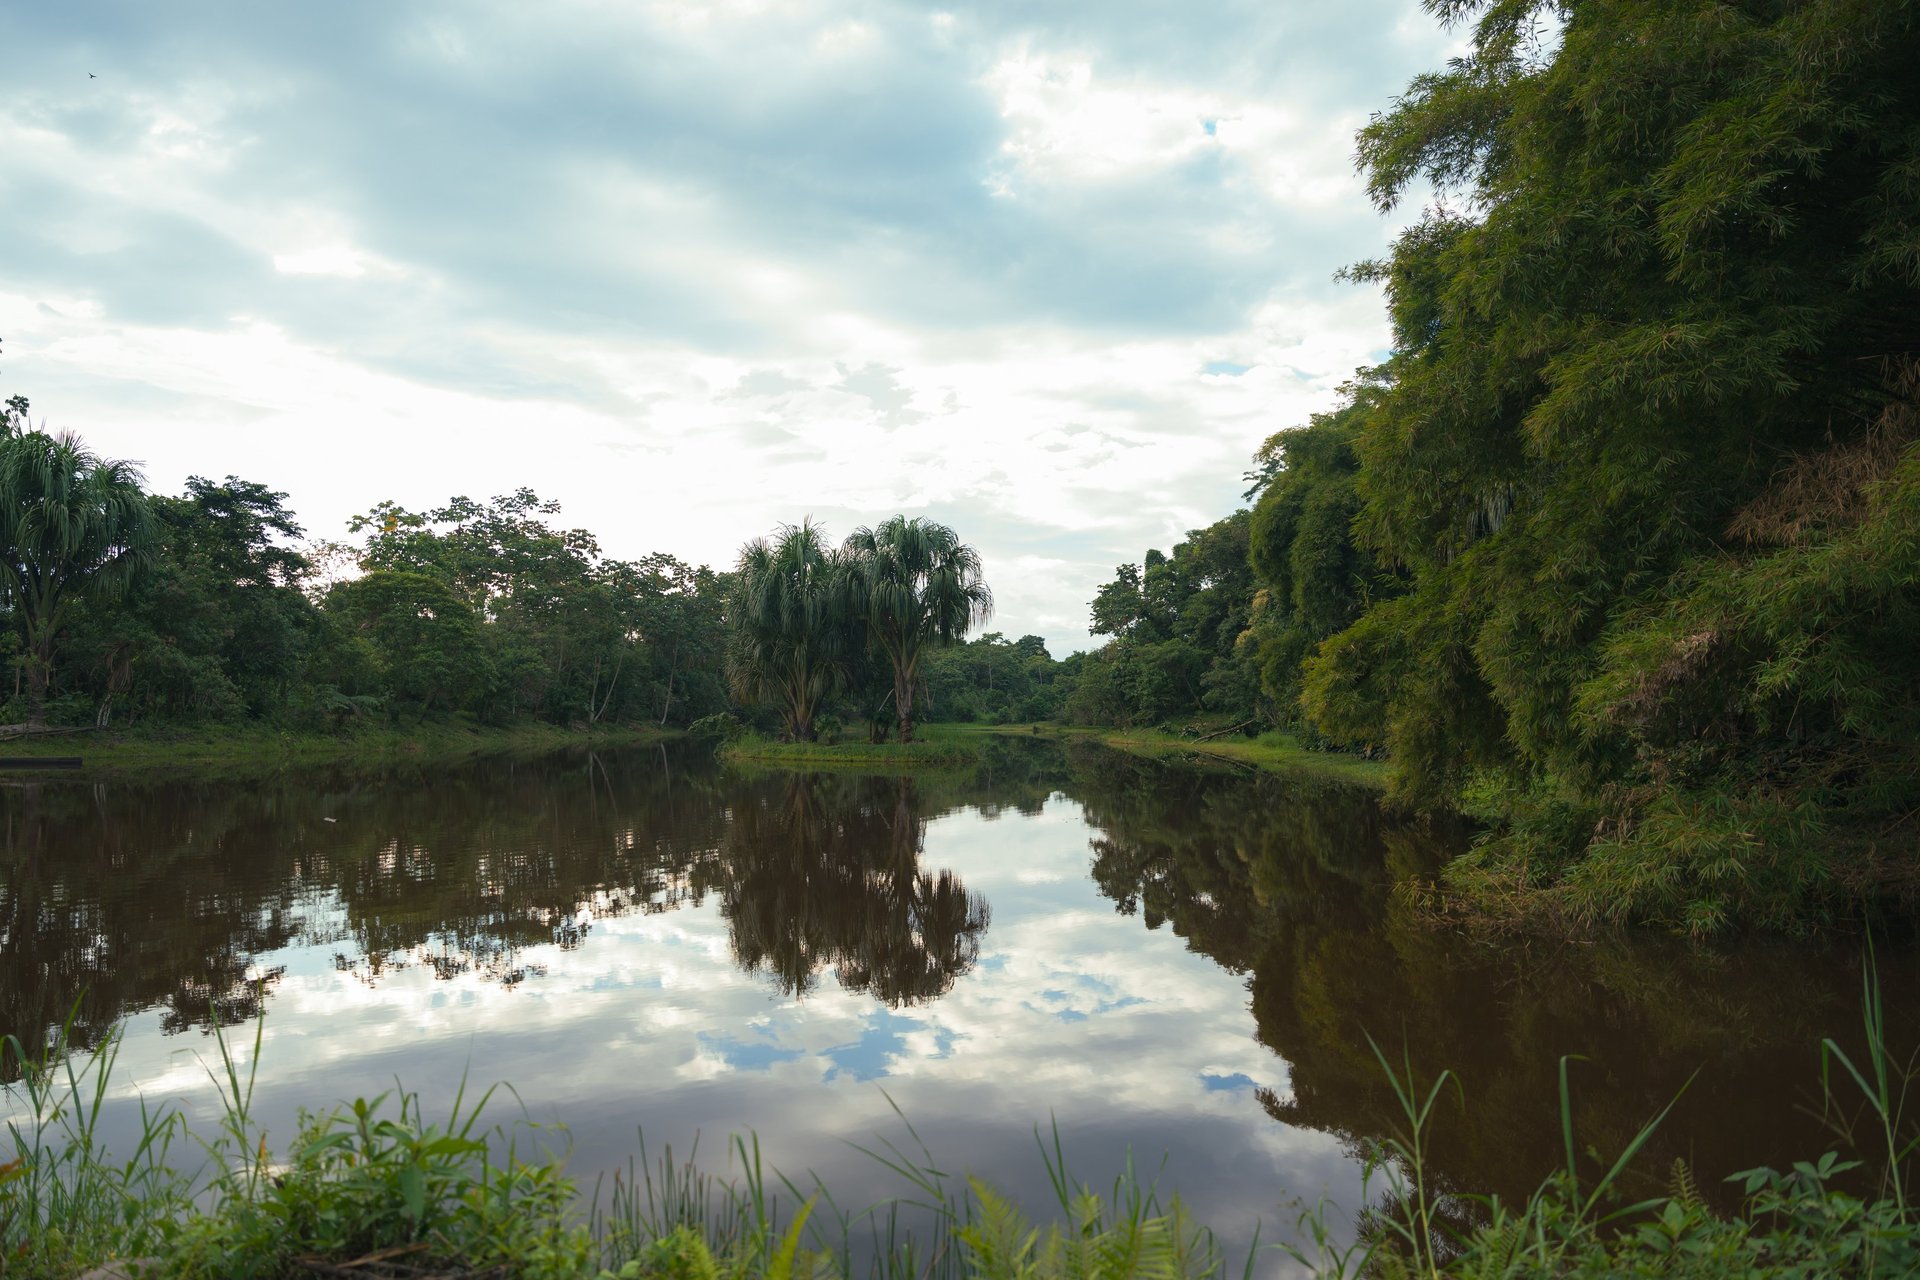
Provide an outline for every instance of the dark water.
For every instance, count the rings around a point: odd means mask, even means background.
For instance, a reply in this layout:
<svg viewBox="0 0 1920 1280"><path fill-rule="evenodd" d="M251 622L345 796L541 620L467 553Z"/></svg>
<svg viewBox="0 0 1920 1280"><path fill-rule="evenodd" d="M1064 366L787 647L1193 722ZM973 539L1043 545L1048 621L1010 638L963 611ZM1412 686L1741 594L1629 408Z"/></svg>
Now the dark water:
<svg viewBox="0 0 1920 1280"><path fill-rule="evenodd" d="M510 1081L530 1116L565 1121L580 1177L624 1165L642 1125L651 1144L701 1142L720 1168L728 1132L754 1130L773 1164L823 1174L848 1205L900 1188L848 1140L905 1139L896 1104L945 1166L978 1171L1040 1208L1049 1200L1033 1127L1056 1120L1078 1172L1103 1182L1131 1150L1231 1242L1286 1230L1303 1200L1360 1208L1360 1149L1395 1126L1399 1110L1365 1034L1426 1075L1451 1067L1463 1086L1441 1104L1434 1165L1449 1187L1519 1197L1560 1161L1557 1063L1569 1053L1581 1141L1611 1155L1693 1079L1642 1161L1652 1181L1683 1157L1703 1183L1833 1146L1819 1113L1817 1042L1859 1040L1859 956L1845 948L1758 946L1712 952L1644 940L1593 946L1491 945L1432 928L1389 891L1458 848L1459 833L1384 819L1366 796L1310 783L1149 763L1101 749L1004 739L975 770L911 778L726 772L693 752L652 749L362 775L325 770L246 781L13 781L0 790L0 1030L34 1042L75 1010L82 1041L123 1028L121 1121L135 1091L213 1116L209 1027L266 1016L258 1105L277 1137L291 1137L296 1109L404 1084L442 1107L462 1079ZM1913 956L1881 949L1895 1041L1918 1040Z"/></svg>

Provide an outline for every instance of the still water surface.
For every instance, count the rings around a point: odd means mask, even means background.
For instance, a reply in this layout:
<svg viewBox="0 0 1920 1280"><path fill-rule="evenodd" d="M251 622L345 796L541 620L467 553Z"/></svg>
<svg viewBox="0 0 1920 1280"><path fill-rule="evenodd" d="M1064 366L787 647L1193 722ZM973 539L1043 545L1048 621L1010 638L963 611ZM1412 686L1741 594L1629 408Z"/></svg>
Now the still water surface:
<svg viewBox="0 0 1920 1280"><path fill-rule="evenodd" d="M1455 1188L1521 1196L1558 1161L1557 1060L1571 1052L1582 1140L1611 1155L1698 1072L1643 1163L1652 1176L1685 1157L1702 1179L1824 1151L1815 1047L1822 1035L1857 1040L1859 960L1847 950L1763 945L1717 952L1644 941L1572 948L1476 942L1428 926L1389 891L1459 849L1460 833L1384 818L1366 795L1310 782L1146 762L1093 746L995 739L978 769L909 778L726 771L696 751L654 748L361 774L326 769L245 781L15 781L0 790L0 1033L40 1039L77 1005L81 1039L121 1029L122 1124L134 1089L213 1118L209 1028L265 1016L258 1111L284 1140L298 1109L404 1084L442 1111L462 1077L511 1083L532 1118L565 1122L580 1178L625 1166L638 1132L684 1151L696 1133L719 1169L727 1134L752 1129L779 1168L818 1171L848 1205L902 1189L848 1140L905 1139L896 1105L945 1167L983 1173L1039 1211L1050 1203L1033 1129L1056 1120L1080 1175L1102 1183L1131 1151L1233 1245L1286 1230L1303 1200L1361 1207L1360 1151L1398 1118L1366 1033L1426 1073L1453 1068L1467 1105L1443 1104L1436 1166ZM1880 954L1896 1039L1917 1029L1913 956Z"/></svg>

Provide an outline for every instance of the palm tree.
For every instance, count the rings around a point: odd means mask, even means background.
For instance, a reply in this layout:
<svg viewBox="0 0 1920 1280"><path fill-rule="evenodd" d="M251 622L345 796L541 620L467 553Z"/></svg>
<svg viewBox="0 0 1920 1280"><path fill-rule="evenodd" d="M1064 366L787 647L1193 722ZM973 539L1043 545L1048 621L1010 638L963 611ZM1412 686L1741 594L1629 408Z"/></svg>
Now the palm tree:
<svg viewBox="0 0 1920 1280"><path fill-rule="evenodd" d="M874 528L858 528L845 542L844 552L850 561L848 579L851 610L866 626L869 642L885 654L892 667L894 700L901 743L912 741L913 701L921 653L929 645L951 645L963 640L968 631L991 616L993 596L981 576L981 560L975 548L960 542L952 528L930 520L894 516Z"/></svg>
<svg viewBox="0 0 1920 1280"><path fill-rule="evenodd" d="M772 539L758 538L741 548L730 615L729 677L737 696L750 701L772 701L779 707L787 735L794 741L812 741L814 719L822 701L836 689L844 674L844 656L848 651L846 617L842 602L842 562L810 519L797 526L783 525Z"/></svg>
<svg viewBox="0 0 1920 1280"><path fill-rule="evenodd" d="M0 437L0 600L22 640L28 687L28 729L43 729L56 635L77 601L115 599L152 562L156 527L138 469L132 463L98 458L70 433L51 434L36 430L10 430Z"/></svg>

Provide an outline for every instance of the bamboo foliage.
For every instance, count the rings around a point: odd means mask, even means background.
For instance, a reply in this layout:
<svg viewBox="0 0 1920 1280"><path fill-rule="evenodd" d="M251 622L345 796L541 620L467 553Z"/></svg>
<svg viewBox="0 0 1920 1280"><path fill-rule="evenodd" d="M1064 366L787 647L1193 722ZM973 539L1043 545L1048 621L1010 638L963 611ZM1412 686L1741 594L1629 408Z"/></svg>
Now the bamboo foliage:
<svg viewBox="0 0 1920 1280"><path fill-rule="evenodd" d="M1920 667L1914 660L1917 462L1910 425L1920 350L1920 293L1912 212L1920 192L1920 104L1911 91L1920 20L1913 4L1550 3L1546 0L1436 0L1429 8L1468 31L1468 53L1421 77L1360 132L1358 159L1383 210L1428 182L1446 197L1398 237L1389 256L1347 273L1386 286L1395 342L1377 394L1351 401L1355 547L1395 577L1396 591L1317 643L1299 667L1303 711L1317 730L1338 741L1385 744L1396 766L1393 800L1423 810L1471 805L1494 826L1483 849L1450 871L1448 881L1484 902L1521 895L1583 920L1648 923L1692 933L1815 925L1848 898L1912 895L1913 814L1920 811ZM1261 568L1269 589L1287 586L1272 556Z"/></svg>

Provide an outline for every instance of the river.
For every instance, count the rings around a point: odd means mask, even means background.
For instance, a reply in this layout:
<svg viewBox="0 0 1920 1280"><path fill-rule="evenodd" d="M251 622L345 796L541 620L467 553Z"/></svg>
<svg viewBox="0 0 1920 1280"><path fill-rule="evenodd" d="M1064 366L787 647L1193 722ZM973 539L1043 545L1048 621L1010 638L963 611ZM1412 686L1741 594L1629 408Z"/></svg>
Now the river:
<svg viewBox="0 0 1920 1280"><path fill-rule="evenodd" d="M292 1137L298 1110L402 1085L442 1112L461 1083L510 1082L489 1116L545 1123L583 1184L670 1144L724 1173L728 1134L753 1132L771 1165L817 1174L853 1207L904 1188L864 1147L923 1144L943 1170L973 1170L1041 1212L1053 1195L1035 1135L1060 1136L1076 1175L1103 1186L1127 1157L1174 1190L1232 1251L1289 1234L1300 1207L1326 1198L1348 1222L1360 1210L1366 1149L1395 1128L1400 1111L1367 1037L1424 1079L1454 1071L1437 1113L1433 1170L1448 1189L1520 1197L1562 1161L1558 1064L1567 1055L1580 1143L1610 1157L1675 1096L1680 1099L1637 1165L1655 1190L1680 1157L1710 1194L1734 1170L1816 1155L1836 1143L1821 1113L1817 1043L1860 1040L1858 947L1778 943L1707 949L1646 937L1581 945L1476 938L1438 927L1392 891L1463 847L1457 827L1386 818L1367 793L1236 769L1149 762L1094 745L988 738L978 767L898 777L727 769L685 745L366 771L332 767L238 779L12 779L0 792L0 1031L34 1043L71 1017L76 1043L121 1036L111 1125L131 1125L135 1094L180 1105L201 1125L218 1117L210 1029L219 1024L244 1058L264 1017L255 1110L278 1140ZM1897 1043L1917 1029L1915 956L1883 947L1878 959Z"/></svg>

